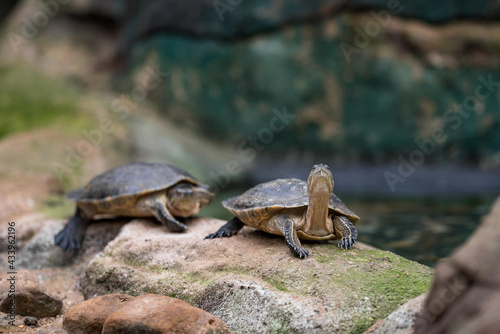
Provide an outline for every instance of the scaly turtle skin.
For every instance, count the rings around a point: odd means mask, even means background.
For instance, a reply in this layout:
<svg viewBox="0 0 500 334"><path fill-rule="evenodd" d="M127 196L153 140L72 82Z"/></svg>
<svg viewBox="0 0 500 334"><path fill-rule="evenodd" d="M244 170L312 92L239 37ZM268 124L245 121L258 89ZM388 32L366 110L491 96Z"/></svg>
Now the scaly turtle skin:
<svg viewBox="0 0 500 334"><path fill-rule="evenodd" d="M299 239L310 240L320 240L339 239L338 246L346 249L352 247L357 238L357 232L354 226L359 220L358 216L353 212L333 193L334 181L328 166L321 164L313 166L307 182L297 179L279 179L258 185L239 196L228 199L223 202L223 206L231 212L235 217L214 233L209 235L204 239L209 239L221 237L229 237L236 234L245 224L266 232L284 236L288 246L301 258L309 257L309 251L301 246Z"/></svg>
<svg viewBox="0 0 500 334"><path fill-rule="evenodd" d="M64 250L72 251L81 247L80 242L83 236L86 224L97 214L110 214L120 216L143 217L155 217L172 231L179 232L186 230L187 226L178 220L196 214L202 207L211 203L215 195L208 186L201 183L184 170L167 164L138 162L121 166L99 175L93 179L83 188L68 193L67 197L76 201L77 208L75 214L68 222L64 229L55 236L55 243Z"/></svg>

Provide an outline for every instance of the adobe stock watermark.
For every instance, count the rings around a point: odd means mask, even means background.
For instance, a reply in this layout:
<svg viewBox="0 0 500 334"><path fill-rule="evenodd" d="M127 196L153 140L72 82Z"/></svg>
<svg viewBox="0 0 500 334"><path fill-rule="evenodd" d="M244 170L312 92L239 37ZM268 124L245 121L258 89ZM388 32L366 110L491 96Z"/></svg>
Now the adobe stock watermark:
<svg viewBox="0 0 500 334"><path fill-rule="evenodd" d="M31 17L24 17L21 19L22 23L22 27L18 33L10 32L6 35L12 48L16 54L19 52L19 47L28 43L28 40L35 38L38 34L41 28L45 27L48 23L50 19L56 16L60 10L61 5L66 5L72 0L39 0L38 2L40 9L35 12Z"/></svg>
<svg viewBox="0 0 500 334"><path fill-rule="evenodd" d="M214 0L213 2L213 6L221 22L225 21L224 20L224 13L227 11L231 12L234 11L235 7L236 7L241 4L243 0Z"/></svg>
<svg viewBox="0 0 500 334"><path fill-rule="evenodd" d="M260 129L256 135L249 136L237 145L236 154L235 158L227 162L224 169L216 172L210 171L208 174L210 178L209 185L216 193L229 185L231 178L239 174L243 171L243 165L247 164L254 160L258 152L262 151L275 139L275 134L284 130L297 116L288 112L286 105L281 112L277 108L273 108L272 113L272 117L269 122L267 127Z"/></svg>
<svg viewBox="0 0 500 334"><path fill-rule="evenodd" d="M65 174L70 173L81 164L86 157L93 153L96 148L102 145L105 135L112 133L115 129L116 125L110 117L103 117L96 128L90 130L84 129L81 132L86 139L80 141L74 146L66 145L66 155L63 162L57 161L52 161L51 166L54 174L61 183ZM121 121L125 120L133 110L137 107L140 102L144 101L150 92L158 87L170 73L160 71L159 64L155 68L148 66L144 69L145 74L141 81L131 91L129 95L122 95L114 100L111 105L111 110L118 118Z"/></svg>
<svg viewBox="0 0 500 334"><path fill-rule="evenodd" d="M490 97L497 89L500 85L500 81L494 81L491 74L486 78L480 76L476 79L480 82L475 88L474 95L469 95L463 100L461 104L447 110L443 115L442 119L444 125L441 127L436 127L429 138L420 140L416 137L414 141L417 147L406 157L398 155L399 164L396 171L392 171L388 170L383 173L391 192L395 192L397 183L402 183L413 174L416 168L424 163L425 159L434 153L437 147L445 143L448 138L445 132L445 128L449 127L454 131L460 128L465 119L469 118L472 112L477 112L479 109L480 102L484 101Z"/></svg>
<svg viewBox="0 0 500 334"><path fill-rule="evenodd" d="M387 10L381 10L377 12L373 10L369 12L372 17L365 25L363 30L359 27L354 27L353 29L356 33L353 40L353 43L342 42L339 46L344 56L348 63L351 63L351 58L353 54L359 54L370 45L372 39L378 36L383 28L387 27L391 23L392 15L396 15L402 12L404 8L399 0L390 0L387 4Z"/></svg>

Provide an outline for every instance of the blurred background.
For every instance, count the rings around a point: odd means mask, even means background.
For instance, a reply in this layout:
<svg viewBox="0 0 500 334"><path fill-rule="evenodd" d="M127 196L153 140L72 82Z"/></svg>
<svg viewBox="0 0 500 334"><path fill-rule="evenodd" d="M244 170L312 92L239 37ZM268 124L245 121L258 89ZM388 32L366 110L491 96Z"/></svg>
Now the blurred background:
<svg viewBox="0 0 500 334"><path fill-rule="evenodd" d="M255 184L281 177L306 178L313 163L328 163L333 171L336 194L363 219L358 226L361 241L431 266L470 236L500 191L500 0L457 1L361 0L346 1L198 0L187 1L133 0L3 0L0 6L0 186L6 206L0 216L5 221L20 213L38 211L53 217L67 218L75 206L63 197L66 191L79 187L104 170L134 160L167 162L180 166L217 190L217 201L201 213L225 219L230 217L220 204L220 200L240 193Z"/></svg>

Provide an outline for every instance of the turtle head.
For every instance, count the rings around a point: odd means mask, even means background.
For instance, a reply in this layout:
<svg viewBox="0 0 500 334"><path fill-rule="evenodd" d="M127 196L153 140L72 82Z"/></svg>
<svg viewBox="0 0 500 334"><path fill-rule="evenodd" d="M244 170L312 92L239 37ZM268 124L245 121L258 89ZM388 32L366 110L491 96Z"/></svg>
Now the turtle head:
<svg viewBox="0 0 500 334"><path fill-rule="evenodd" d="M334 184L333 177L329 167L324 164L318 164L313 166L308 178L308 193L310 198L315 197L319 195L326 194L328 200L333 192Z"/></svg>
<svg viewBox="0 0 500 334"><path fill-rule="evenodd" d="M210 204L213 199L215 194L208 186L202 185L195 185L187 183L179 183L167 191L167 206L174 216L187 217L197 213L204 206Z"/></svg>
<svg viewBox="0 0 500 334"><path fill-rule="evenodd" d="M202 184L195 187L195 190L196 196L200 202L200 207L203 207L210 204L213 200L215 196L215 192L214 191L210 186Z"/></svg>
<svg viewBox="0 0 500 334"><path fill-rule="evenodd" d="M332 174L328 166L323 164L318 164L313 167L308 178L307 187L308 187L309 203L306 213L305 225L301 228L303 233L310 236L322 236L326 233L330 233L327 220L329 208L329 203L332 193L333 193L334 183Z"/></svg>

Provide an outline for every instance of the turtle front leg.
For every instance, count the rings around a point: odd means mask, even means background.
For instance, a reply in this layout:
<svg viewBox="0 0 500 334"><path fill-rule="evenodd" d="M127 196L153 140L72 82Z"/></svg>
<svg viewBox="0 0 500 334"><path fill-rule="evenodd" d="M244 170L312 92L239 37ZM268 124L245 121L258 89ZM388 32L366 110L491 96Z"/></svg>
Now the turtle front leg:
<svg viewBox="0 0 500 334"><path fill-rule="evenodd" d="M307 249L302 247L295 228L294 227L294 223L292 219L286 215L278 216L273 219L276 227L280 229L283 235L288 246L295 254L301 258L307 258L310 254Z"/></svg>
<svg viewBox="0 0 500 334"><path fill-rule="evenodd" d="M81 241L83 238L85 227L89 219L85 213L81 208L77 207L75 214L71 217L63 229L54 237L55 243L57 245L63 250L73 252L81 247Z"/></svg>
<svg viewBox="0 0 500 334"><path fill-rule="evenodd" d="M341 249L349 249L353 246L357 239L358 233L354 226L345 216L335 215L331 217L335 231L335 233L339 238L338 247Z"/></svg>
<svg viewBox="0 0 500 334"><path fill-rule="evenodd" d="M208 235L203 239L210 239L224 237L230 237L236 234L244 227L244 223L240 221L237 217L234 217L233 219L229 221L221 227L220 226L219 230L214 233Z"/></svg>
<svg viewBox="0 0 500 334"><path fill-rule="evenodd" d="M156 199L151 207L151 210L154 216L167 227L170 231L177 232L182 232L188 229L186 225L178 221L169 211L166 206L164 202Z"/></svg>

